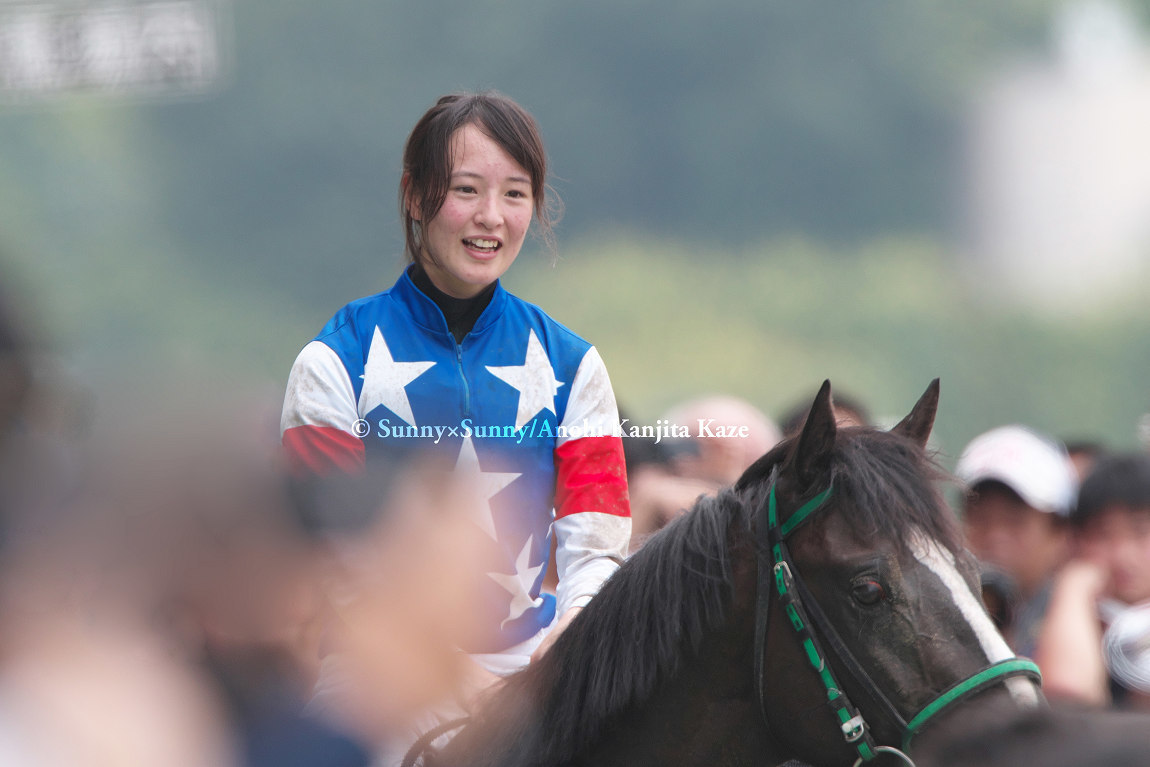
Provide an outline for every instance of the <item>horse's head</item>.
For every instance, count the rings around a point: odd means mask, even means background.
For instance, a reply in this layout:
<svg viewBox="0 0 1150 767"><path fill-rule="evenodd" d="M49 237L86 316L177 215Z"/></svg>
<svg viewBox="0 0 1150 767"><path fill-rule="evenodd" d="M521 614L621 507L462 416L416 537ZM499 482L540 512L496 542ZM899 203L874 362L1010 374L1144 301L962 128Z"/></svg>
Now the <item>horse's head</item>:
<svg viewBox="0 0 1150 767"><path fill-rule="evenodd" d="M951 715L968 697L978 694L981 706L994 701L1016 708L1034 707L1040 694L1027 676L1037 669L1016 659L986 613L979 597L977 565L962 547L960 533L936 486L941 475L925 452L938 401L938 381L933 382L908 416L889 432L836 427L828 381L819 392L800 435L765 455L735 485L757 509L755 523L759 540L759 636L755 650L765 717L773 737L802 759L817 764L848 764L878 745L899 749L924 726Z"/></svg>

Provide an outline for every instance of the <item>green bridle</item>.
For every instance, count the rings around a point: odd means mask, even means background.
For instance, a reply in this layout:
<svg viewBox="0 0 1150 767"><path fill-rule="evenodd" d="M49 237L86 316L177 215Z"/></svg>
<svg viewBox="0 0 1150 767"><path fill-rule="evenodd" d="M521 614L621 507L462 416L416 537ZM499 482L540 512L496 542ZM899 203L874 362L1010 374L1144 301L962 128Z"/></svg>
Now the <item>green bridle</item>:
<svg viewBox="0 0 1150 767"><path fill-rule="evenodd" d="M1016 657L993 664L959 682L940 694L907 722L865 671L842 641L801 578L786 546L786 539L832 497L833 485L807 501L780 525L775 491L777 467L772 474L765 517L757 520L758 554L758 594L756 610L755 662L760 708L768 727L764 673L767 621L772 591L779 597L790 625L800 642L809 663L818 675L826 691L827 702L840 725L843 737L857 752L856 767L886 752L913 767L915 763L903 752L920 730L941 713L969 696L1012 677L1025 676L1040 684L1041 676L1037 665L1026 659ZM869 725L837 680L829 664L818 635L830 646L834 656L896 725L902 734L901 748L875 744Z"/></svg>

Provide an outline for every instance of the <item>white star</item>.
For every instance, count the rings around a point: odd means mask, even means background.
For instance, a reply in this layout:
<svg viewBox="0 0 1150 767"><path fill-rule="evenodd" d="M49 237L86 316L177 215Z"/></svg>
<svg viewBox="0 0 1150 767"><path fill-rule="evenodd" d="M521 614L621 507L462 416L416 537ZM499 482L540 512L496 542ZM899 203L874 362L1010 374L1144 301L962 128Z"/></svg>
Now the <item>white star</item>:
<svg viewBox="0 0 1150 767"><path fill-rule="evenodd" d="M545 409L556 415L554 399L559 387L565 384L555 378L554 370L546 353L532 329L530 332L524 364L520 366L486 366L488 371L519 391L519 396L515 428L517 432L538 413Z"/></svg>
<svg viewBox="0 0 1150 767"><path fill-rule="evenodd" d="M507 618L501 622L501 630L508 623L522 616L525 611L542 603L542 598L531 599L529 592L544 565L543 561L533 567L529 567L530 548L533 539L529 537L517 558L515 564L516 574L510 575L499 573L487 573L495 582L512 595L509 614Z"/></svg>
<svg viewBox="0 0 1150 767"><path fill-rule="evenodd" d="M379 405L383 405L407 423L414 426L416 422L404 387L437 363L431 361L395 362L380 330L376 325L365 366L365 372L361 377L364 381L358 404L358 412L365 417Z"/></svg>
<svg viewBox="0 0 1150 767"><path fill-rule="evenodd" d="M455 469L467 478L476 489L481 513L477 515L476 522L494 541L498 540L490 502L491 498L521 475L517 473L483 472L480 467L476 450L472 438L469 436L464 438Z"/></svg>

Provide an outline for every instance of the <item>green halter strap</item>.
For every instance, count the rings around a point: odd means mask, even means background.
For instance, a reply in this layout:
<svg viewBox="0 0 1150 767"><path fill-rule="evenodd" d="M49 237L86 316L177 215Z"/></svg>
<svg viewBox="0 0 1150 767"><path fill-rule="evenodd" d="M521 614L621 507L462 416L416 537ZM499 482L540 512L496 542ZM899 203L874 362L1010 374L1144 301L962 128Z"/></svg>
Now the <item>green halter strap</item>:
<svg viewBox="0 0 1150 767"><path fill-rule="evenodd" d="M932 720L955 704L984 689L1012 677L1024 676L1039 684L1041 677L1038 667L1026 658L1012 658L993 664L958 682L929 703L908 722L875 684L840 638L799 575L786 545L786 539L826 503L833 493L833 485L804 503L780 525L774 475L772 475L765 520L759 519L759 595L756 609L755 662L761 710L766 721L766 694L764 676L767 616L770 594L773 590L780 599L789 624L799 640L808 662L817 674L825 690L828 704L839 723L844 739L858 754L855 767L884 753L900 758L912 767L914 762L897 748L875 744L868 723L846 694L834 675L815 628L829 644L835 656L865 690L868 696L880 705L902 733L901 748L906 749L915 735Z"/></svg>
<svg viewBox="0 0 1150 767"><path fill-rule="evenodd" d="M825 659L825 655L817 637L809 627L810 623L802 602L795 593L794 574L785 541L791 532L818 510L832 495L833 485L809 500L789 516L785 523L780 526L778 522L778 505L773 481L768 498L767 531L771 554L771 568L775 589L791 627L795 632L805 653L808 662L817 674L825 690L827 702L840 726L844 739L854 747L862 761L870 761L876 757L876 746L863 717L845 693Z"/></svg>

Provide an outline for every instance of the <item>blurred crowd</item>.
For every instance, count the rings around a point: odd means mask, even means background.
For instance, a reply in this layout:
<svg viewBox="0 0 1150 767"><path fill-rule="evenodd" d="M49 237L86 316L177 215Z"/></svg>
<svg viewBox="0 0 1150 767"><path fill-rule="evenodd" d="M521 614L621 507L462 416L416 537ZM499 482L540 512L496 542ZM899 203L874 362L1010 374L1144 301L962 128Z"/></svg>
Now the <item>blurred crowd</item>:
<svg viewBox="0 0 1150 767"><path fill-rule="evenodd" d="M972 441L960 456L956 473L966 489L960 508L970 548L983 564L984 597L993 615L1017 653L1035 658L1042 670L1048 699L1127 708L1150 708L1150 531L1150 454L1110 452L1100 445L1072 442L1068 445L1016 424L993 429Z"/></svg>
<svg viewBox="0 0 1150 767"><path fill-rule="evenodd" d="M357 480L299 480L286 471L276 445L277 392L233 393L221 400L206 378L128 385L100 394L99 414L77 426L78 413L61 413L19 320L0 302L0 765L367 765L391 742L405 742L419 712L458 693L465 671L458 650L481 622L473 587L486 555L471 526L475 489L446 468L413 459L374 468ZM1016 651L1035 658L1044 672L1047 697L1110 707L1150 707L1150 455L1110 452L1103 445L1059 442L1023 426L1007 424L977 437L962 451L955 472L963 490L956 503L972 551L983 564L984 600ZM745 401L717 395L681 403L666 414L666 423L746 427L743 436L635 437L625 439L634 528L631 550L692 506L698 497L733 482L751 462L804 423L805 407L797 407L775 422ZM839 395L835 409L842 425L870 425L864 405Z"/></svg>

